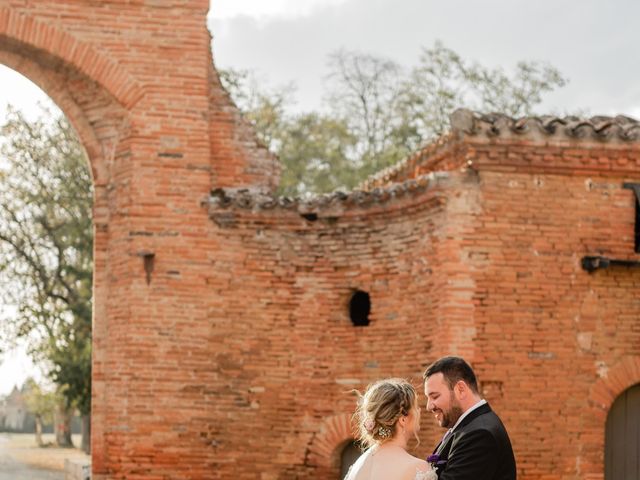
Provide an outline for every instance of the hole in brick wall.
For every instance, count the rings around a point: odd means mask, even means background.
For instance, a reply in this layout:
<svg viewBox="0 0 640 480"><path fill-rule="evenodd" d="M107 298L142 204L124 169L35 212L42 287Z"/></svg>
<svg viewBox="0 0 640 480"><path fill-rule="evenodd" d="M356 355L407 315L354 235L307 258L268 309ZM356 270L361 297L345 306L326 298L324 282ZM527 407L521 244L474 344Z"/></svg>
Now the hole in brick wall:
<svg viewBox="0 0 640 480"><path fill-rule="evenodd" d="M360 290L356 290L353 295L350 301L349 310L351 320L354 326L368 326L370 322L369 317L371 306L370 297L368 293Z"/></svg>
<svg viewBox="0 0 640 480"><path fill-rule="evenodd" d="M318 215L315 213L305 213L307 214L302 214L300 215L308 221L313 222L318 220Z"/></svg>

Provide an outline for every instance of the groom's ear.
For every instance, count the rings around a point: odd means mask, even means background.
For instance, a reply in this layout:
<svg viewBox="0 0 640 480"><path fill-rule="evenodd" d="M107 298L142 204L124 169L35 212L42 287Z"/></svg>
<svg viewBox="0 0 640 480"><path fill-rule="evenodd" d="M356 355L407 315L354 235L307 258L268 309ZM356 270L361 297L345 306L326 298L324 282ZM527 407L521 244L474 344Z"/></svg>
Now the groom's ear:
<svg viewBox="0 0 640 480"><path fill-rule="evenodd" d="M468 395L469 391L469 387L467 385L463 380L459 380L454 386L454 390L459 398L464 398Z"/></svg>

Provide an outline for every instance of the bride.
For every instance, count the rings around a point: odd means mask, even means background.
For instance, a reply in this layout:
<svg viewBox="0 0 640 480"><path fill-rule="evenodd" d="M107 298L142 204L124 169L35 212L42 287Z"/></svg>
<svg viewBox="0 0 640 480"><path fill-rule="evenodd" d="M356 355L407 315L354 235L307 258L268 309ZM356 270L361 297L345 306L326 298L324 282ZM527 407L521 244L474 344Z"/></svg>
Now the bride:
<svg viewBox="0 0 640 480"><path fill-rule="evenodd" d="M425 461L410 455L407 451L407 444L412 437L418 440L417 434L420 424L420 412L415 389L407 381L399 379L385 379L372 384L361 398L355 415L359 431L359 442L368 448L359 458L347 473L345 480L437 480L437 475L431 466Z"/></svg>

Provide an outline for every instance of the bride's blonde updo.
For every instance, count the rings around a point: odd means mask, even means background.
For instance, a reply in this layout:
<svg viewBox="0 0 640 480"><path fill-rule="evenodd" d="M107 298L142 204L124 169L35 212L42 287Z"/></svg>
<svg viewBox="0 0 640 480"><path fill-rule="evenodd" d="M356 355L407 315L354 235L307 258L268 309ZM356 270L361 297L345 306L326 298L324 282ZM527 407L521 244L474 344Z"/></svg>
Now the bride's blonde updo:
<svg viewBox="0 0 640 480"><path fill-rule="evenodd" d="M365 447L382 443L393 438L397 430L397 420L403 416L407 416L415 406L417 396L414 388L407 380L393 378L378 381L368 387L364 395L360 396L357 409L354 416L358 427L360 443Z"/></svg>

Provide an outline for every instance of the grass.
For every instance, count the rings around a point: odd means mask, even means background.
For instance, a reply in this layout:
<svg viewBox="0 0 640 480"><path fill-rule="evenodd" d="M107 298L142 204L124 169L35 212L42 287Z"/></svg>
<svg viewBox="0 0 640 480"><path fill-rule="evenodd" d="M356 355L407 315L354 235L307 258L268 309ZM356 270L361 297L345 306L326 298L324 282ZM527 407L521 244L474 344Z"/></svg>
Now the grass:
<svg viewBox="0 0 640 480"><path fill-rule="evenodd" d="M59 448L54 446L42 447L37 447L34 434L26 434L0 433L0 449L18 461L36 468L55 471L64 471L64 459L81 460L89 460L90 456L87 455L78 448ZM46 444L54 442L54 434L43 434L43 442ZM72 438L74 445L79 447L81 439L79 435L73 435Z"/></svg>

